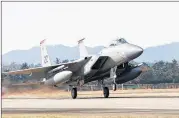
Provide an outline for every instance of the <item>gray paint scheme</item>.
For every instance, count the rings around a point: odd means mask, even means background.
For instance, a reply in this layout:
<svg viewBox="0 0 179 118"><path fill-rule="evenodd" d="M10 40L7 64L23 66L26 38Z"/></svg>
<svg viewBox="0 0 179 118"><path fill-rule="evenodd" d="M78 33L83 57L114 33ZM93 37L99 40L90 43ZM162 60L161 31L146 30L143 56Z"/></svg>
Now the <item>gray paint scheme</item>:
<svg viewBox="0 0 179 118"><path fill-rule="evenodd" d="M98 55L91 55L73 62L68 63L64 63L52 66L28 69L16 71L12 71L5 74L31 74L31 77L39 79L46 78L46 81L44 81L40 82L46 85L63 85L80 86L91 81L93 81L99 79L103 79L106 75L106 73L109 73L110 69L132 60L136 58L142 54L143 50L141 47L125 42L126 43L115 44L117 45L107 47L102 50ZM72 75L69 79L69 75L63 82L64 83L56 83L54 79L54 76L59 73L66 70L67 71L72 71ZM58 69L54 72L49 74L48 72L53 70L53 69L57 68L62 65L67 68ZM58 79L61 80L61 78L65 78L66 75L61 74Z"/></svg>

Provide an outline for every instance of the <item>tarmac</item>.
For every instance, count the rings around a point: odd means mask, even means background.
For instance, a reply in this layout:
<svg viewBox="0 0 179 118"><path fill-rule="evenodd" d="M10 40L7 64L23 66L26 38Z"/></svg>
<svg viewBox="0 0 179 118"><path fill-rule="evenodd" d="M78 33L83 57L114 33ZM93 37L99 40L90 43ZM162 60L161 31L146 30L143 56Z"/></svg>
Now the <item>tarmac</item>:
<svg viewBox="0 0 179 118"><path fill-rule="evenodd" d="M90 97L92 98L86 97L80 97L76 99L66 98L15 98L8 98L2 99L2 113L8 114L15 113L19 114L22 113L148 113L152 114L154 113L171 114L175 114L179 115L179 98L177 97L158 97L160 98L154 97L111 97L107 98L99 97Z"/></svg>

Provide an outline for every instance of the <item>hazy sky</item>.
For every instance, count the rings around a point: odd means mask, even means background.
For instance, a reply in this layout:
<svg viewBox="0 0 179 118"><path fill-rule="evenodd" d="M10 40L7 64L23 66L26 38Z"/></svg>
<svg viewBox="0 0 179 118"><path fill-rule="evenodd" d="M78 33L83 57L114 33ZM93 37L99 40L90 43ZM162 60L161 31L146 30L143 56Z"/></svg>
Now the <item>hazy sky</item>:
<svg viewBox="0 0 179 118"><path fill-rule="evenodd" d="M95 3L83 3L75 2L71 3L53 2L11 2L7 2L2 4L2 50L3 54L9 51L17 49L28 49L34 46L38 46L40 41L47 38L47 44L53 45L58 44L63 44L69 46L73 46L77 45L77 40L78 40L84 37L86 38L85 45L90 46L103 45L107 45L110 41L119 37L124 37L128 42L133 43L140 46L144 48L179 41L179 2L173 3L151 3L127 2Z"/></svg>

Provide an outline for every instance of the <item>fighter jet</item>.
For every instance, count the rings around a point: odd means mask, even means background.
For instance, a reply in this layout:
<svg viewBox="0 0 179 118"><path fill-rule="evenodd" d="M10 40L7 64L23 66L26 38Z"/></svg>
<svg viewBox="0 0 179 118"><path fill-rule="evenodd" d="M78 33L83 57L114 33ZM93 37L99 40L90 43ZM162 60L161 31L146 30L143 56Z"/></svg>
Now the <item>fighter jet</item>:
<svg viewBox="0 0 179 118"><path fill-rule="evenodd" d="M58 87L59 86L69 86L71 89L71 95L73 99L77 98L77 87L81 87L86 84L90 82L95 81L97 80L99 84L103 87L103 92L104 98L108 98L109 96L109 90L104 81L107 78L112 80L113 88L114 92L116 89L116 84L119 84L124 83L133 79L134 79L141 74L142 70L141 71L140 65L130 65L129 62L138 57L143 53L143 49L140 47L136 45L128 43L124 38L118 38L120 39L113 40L108 46L101 50L98 54L94 55L89 55L87 50L83 42L85 40L83 39L79 40L78 43L79 50L80 54L80 58L72 62L65 63L61 63L56 65L52 65L50 61L49 55L48 55L45 43L46 40L41 41L40 43L42 67L19 70L15 71L5 72L4 73L8 75L21 74L28 74L31 78L39 80L42 85L54 86Z"/></svg>

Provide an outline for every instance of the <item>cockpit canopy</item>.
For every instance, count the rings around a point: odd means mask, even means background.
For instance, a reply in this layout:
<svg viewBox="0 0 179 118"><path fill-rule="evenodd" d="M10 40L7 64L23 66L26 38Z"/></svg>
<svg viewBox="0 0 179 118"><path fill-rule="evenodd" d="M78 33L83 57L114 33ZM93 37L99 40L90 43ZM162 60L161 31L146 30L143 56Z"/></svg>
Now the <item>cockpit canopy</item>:
<svg viewBox="0 0 179 118"><path fill-rule="evenodd" d="M112 40L109 45L110 46L114 46L126 43L129 43L123 38L119 38L121 39Z"/></svg>

